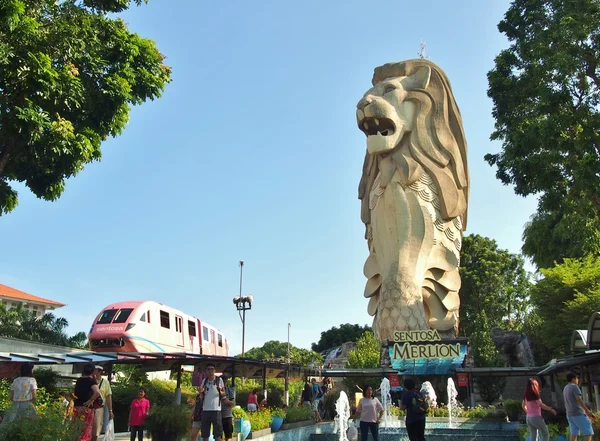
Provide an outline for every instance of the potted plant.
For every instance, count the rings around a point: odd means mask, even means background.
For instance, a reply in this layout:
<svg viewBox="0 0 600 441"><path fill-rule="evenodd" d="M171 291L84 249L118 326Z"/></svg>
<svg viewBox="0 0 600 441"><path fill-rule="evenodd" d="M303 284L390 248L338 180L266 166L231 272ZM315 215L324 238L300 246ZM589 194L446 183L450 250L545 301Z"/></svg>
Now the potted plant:
<svg viewBox="0 0 600 441"><path fill-rule="evenodd" d="M286 414L285 410L284 410L280 408L271 408L271 431L273 432L277 432L281 427L285 418Z"/></svg>
<svg viewBox="0 0 600 441"><path fill-rule="evenodd" d="M232 413L234 420L234 432L241 434L241 441L245 441L249 435L251 430L251 425L248 419L248 415L240 406L236 406L232 409Z"/></svg>
<svg viewBox="0 0 600 441"><path fill-rule="evenodd" d="M178 441L188 435L190 424L190 409L185 406L170 404L168 405L157 405L152 407L145 419L145 428L153 441Z"/></svg>

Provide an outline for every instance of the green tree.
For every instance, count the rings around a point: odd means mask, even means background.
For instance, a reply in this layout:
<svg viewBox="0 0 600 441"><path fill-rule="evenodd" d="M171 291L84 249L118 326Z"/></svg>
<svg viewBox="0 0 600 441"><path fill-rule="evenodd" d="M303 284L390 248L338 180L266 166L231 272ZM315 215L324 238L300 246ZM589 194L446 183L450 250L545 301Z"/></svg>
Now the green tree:
<svg viewBox="0 0 600 441"><path fill-rule="evenodd" d="M466 235L463 240L460 271L461 279L460 300L460 335L469 336L476 332L484 329L485 321L480 318L484 311L490 323L503 328L520 331L530 304L529 295L531 284L529 277L524 268L524 262L522 258L499 248L495 240L478 235Z"/></svg>
<svg viewBox="0 0 600 441"><path fill-rule="evenodd" d="M129 8L132 0L94 0L72 1L36 0L3 0L0 6L0 215L10 212L17 204L17 193L10 182L23 182L37 197L55 201L63 192L66 179L79 173L86 164L101 158L101 143L109 137L119 135L127 123L131 106L159 97L170 78L170 68L163 63L164 56L156 49L154 42L129 31L124 21L113 15Z"/></svg>
<svg viewBox="0 0 600 441"><path fill-rule="evenodd" d="M470 340L472 354L475 367L503 367L505 364L502 356L497 349L491 337L490 330L490 323L487 318L485 310L482 310L479 319L482 323L480 328L471 335ZM479 392L483 399L491 403L500 397L506 385L506 377L478 377L476 380Z"/></svg>
<svg viewBox="0 0 600 441"><path fill-rule="evenodd" d="M338 327L335 326L328 330L321 333L320 341L312 344L312 351L320 352L341 345L347 342L356 342L366 331L370 331L371 327L367 325L361 326L357 324L343 324Z"/></svg>
<svg viewBox="0 0 600 441"><path fill-rule="evenodd" d="M288 346L287 342L273 341L269 341L259 348L253 348L245 352L245 358L257 360L271 360L286 361L288 356ZM290 363L305 366L309 366L313 365L318 366L322 365L323 358L319 353L305 349L300 348L290 345L290 351L289 355L290 359Z"/></svg>
<svg viewBox="0 0 600 441"><path fill-rule="evenodd" d="M502 152L484 156L489 164L497 166L496 177L505 184L514 185L515 192L520 195L539 195L538 214L527 229L524 251L543 267L569 256L578 257L586 254L586 238L594 237L593 249L597 254L600 205L600 84L598 61L600 57L600 3L596 0L514 0L497 28L505 34L511 44L496 57L494 69L488 73L488 95L493 99L493 115L496 121L492 139L502 141ZM559 249L573 226L568 223L578 217L586 220L577 222L579 229L575 242L567 245L569 255ZM560 224L560 229L554 233L552 228Z"/></svg>
<svg viewBox="0 0 600 441"><path fill-rule="evenodd" d="M380 368L381 344L376 338L372 331L366 331L358 338L356 348L349 351L346 364L346 368L355 369ZM357 391L356 386L362 387L367 384L372 386L375 390L382 378L370 377L364 377L356 378L354 377L344 378L343 382L347 389L352 393Z"/></svg>
<svg viewBox="0 0 600 441"><path fill-rule="evenodd" d="M556 263L561 264L567 257L578 258L588 255L600 255L600 230L595 213L591 209L586 216L573 207L565 212L564 208L554 211L539 211L533 215L530 221L526 224L523 234L523 242L522 251L524 255L530 258L538 268L550 268Z"/></svg>
<svg viewBox="0 0 600 441"><path fill-rule="evenodd" d="M7 308L4 303L0 303L0 336L20 339L61 346L84 348L83 344L87 340L86 333L80 332L71 337L67 335L66 330L68 326L68 321L61 317L57 317L50 313L46 313L39 318L33 313L23 308L21 304L14 308Z"/></svg>
<svg viewBox="0 0 600 441"><path fill-rule="evenodd" d="M543 325L540 329L540 343L544 346L546 354L550 357L554 357L567 354L569 350L570 339L573 331L580 329L587 329L587 324L592 313L600 310L600 257L589 256L581 259L565 259L564 263L551 268L540 270L544 277L536 284L532 291L532 300Z"/></svg>

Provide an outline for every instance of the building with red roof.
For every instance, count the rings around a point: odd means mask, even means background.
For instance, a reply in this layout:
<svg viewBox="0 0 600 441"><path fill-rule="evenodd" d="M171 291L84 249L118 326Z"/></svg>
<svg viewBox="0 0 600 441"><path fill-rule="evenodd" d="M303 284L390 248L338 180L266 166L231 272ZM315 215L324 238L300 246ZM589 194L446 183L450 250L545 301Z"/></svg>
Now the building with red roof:
<svg viewBox="0 0 600 441"><path fill-rule="evenodd" d="M22 304L24 309L34 312L37 316L41 316L45 313L67 305L59 302L36 296L2 284L0 284L0 302L5 304L8 309L16 307L20 304Z"/></svg>

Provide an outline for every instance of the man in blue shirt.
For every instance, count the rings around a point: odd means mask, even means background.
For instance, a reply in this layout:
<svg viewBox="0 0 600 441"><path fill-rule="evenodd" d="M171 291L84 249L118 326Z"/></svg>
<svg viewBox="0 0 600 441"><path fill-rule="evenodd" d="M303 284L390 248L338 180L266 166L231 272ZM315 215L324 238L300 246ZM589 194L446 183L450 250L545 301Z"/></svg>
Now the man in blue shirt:
<svg viewBox="0 0 600 441"><path fill-rule="evenodd" d="M410 441L425 441L424 433L425 429L426 417L425 413L415 411L413 407L413 400L418 392L415 390L416 384L414 379L410 378L405 378L403 383L404 385L404 391L400 405L400 409L406 410L406 427L408 436Z"/></svg>

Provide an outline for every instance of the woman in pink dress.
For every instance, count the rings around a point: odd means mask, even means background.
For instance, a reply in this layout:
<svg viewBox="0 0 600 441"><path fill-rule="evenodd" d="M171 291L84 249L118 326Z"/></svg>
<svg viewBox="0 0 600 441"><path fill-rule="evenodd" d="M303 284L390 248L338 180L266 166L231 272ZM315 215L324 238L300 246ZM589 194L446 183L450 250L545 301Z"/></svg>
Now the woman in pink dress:
<svg viewBox="0 0 600 441"><path fill-rule="evenodd" d="M150 404L149 400L145 398L146 394L146 391L143 387L139 389L137 398L132 401L130 409L129 420L128 418L131 433L130 437L130 441L135 441L136 433L138 437L138 441L143 441L143 435L145 418L150 408Z"/></svg>

